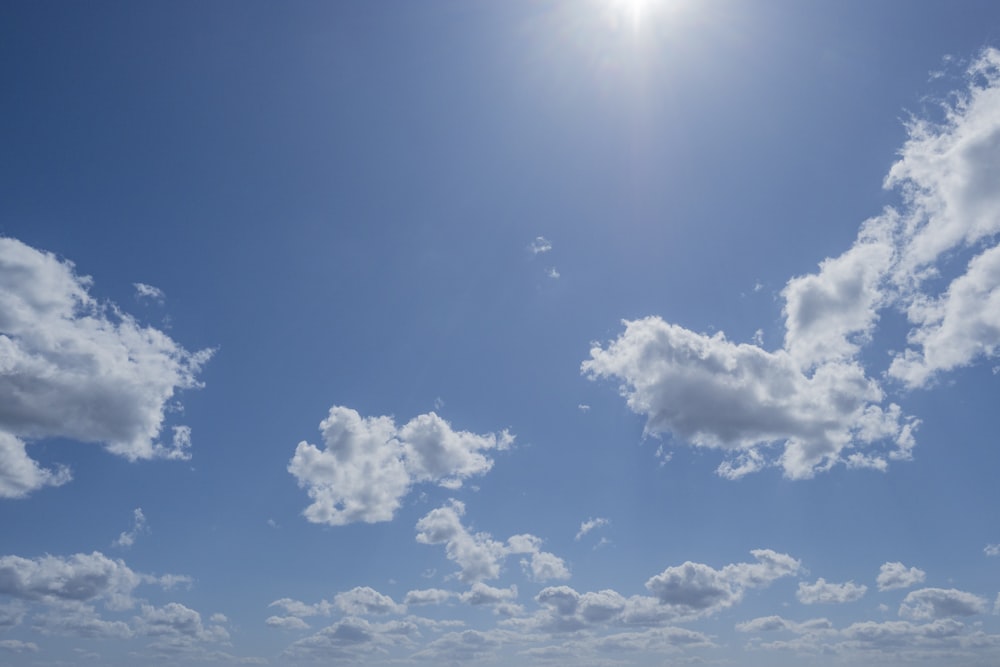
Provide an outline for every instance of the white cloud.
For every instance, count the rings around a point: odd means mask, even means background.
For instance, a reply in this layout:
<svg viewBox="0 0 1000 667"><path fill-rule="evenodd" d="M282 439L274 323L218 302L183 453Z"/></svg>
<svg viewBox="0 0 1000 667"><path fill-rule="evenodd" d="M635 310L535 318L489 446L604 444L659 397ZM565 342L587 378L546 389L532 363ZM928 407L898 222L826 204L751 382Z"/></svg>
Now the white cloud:
<svg viewBox="0 0 1000 667"><path fill-rule="evenodd" d="M578 531L574 539L578 541L593 530L607 526L610 524L610 520L600 517L592 518L582 522Z"/></svg>
<svg viewBox="0 0 1000 667"><path fill-rule="evenodd" d="M24 600L53 602L68 601L80 602L101 599L111 609L127 609L133 605L132 592L143 580L142 576L134 572L121 560L113 560L96 551L90 554L81 553L65 558L47 555L32 559L10 555L0 557L0 594Z"/></svg>
<svg viewBox="0 0 1000 667"><path fill-rule="evenodd" d="M364 418L350 408L334 406L320 426L324 442L323 449L303 441L299 443L287 469L307 491L313 502L303 511L309 522L342 525L360 521L371 523L391 520L413 483L432 482L448 488L458 488L466 478L488 472L494 463L484 452L508 449L514 438L506 431L496 434L479 435L463 431L454 431L448 423L432 412L420 415L398 429L390 416Z"/></svg>
<svg viewBox="0 0 1000 667"><path fill-rule="evenodd" d="M529 246L529 249L532 254L536 255L548 252L552 249L552 245L548 240L541 236L537 236Z"/></svg>
<svg viewBox="0 0 1000 667"><path fill-rule="evenodd" d="M127 622L105 620L94 606L75 600L65 599L49 606L45 612L35 615L33 627L44 634L106 639L124 639L134 636L134 632Z"/></svg>
<svg viewBox="0 0 1000 667"><path fill-rule="evenodd" d="M458 564L461 569L457 576L462 581L468 583L498 578L505 557L514 554L524 554L530 557L521 561L523 566L534 581L569 578L569 572L563 561L555 555L540 550L542 541L534 535L514 535L505 543L494 540L489 533L471 533L460 523L465 511L464 503L452 499L449 504L431 511L416 523L418 542L431 545L444 544L447 557Z"/></svg>
<svg viewBox="0 0 1000 667"><path fill-rule="evenodd" d="M14 653L33 653L38 652L39 648L38 645L32 642L25 642L18 640L0 640L0 650L3 650Z"/></svg>
<svg viewBox="0 0 1000 667"><path fill-rule="evenodd" d="M851 581L841 584L826 582L824 578L819 578L813 585L801 581L798 586L797 597L802 604L821 604L853 602L863 597L867 591L867 586L855 584Z"/></svg>
<svg viewBox="0 0 1000 667"><path fill-rule="evenodd" d="M42 468L37 462L28 456L24 441L6 432L0 431L0 497L13 498L21 498L36 490L46 486L59 486L73 479L70 470L64 466L59 466L54 470Z"/></svg>
<svg viewBox="0 0 1000 667"><path fill-rule="evenodd" d="M460 632L450 632L431 642L423 649L412 655L412 659L429 661L438 664L470 664L489 657L495 654L509 638L506 634L498 631L482 632L475 630L467 630Z"/></svg>
<svg viewBox="0 0 1000 667"><path fill-rule="evenodd" d="M909 460L917 421L904 416L898 405L884 405L883 387L862 367L860 351L873 339L882 309L903 309L911 326L905 349L894 356L886 375L909 388L927 387L940 373L995 356L1000 343L1000 189L996 188L1000 166L1000 51L988 48L970 67L967 91L956 93L941 122L914 120L908 125L909 137L884 184L900 193L900 208L889 208L863 224L854 245L841 255L823 260L814 274L791 278L783 290L785 323L784 347L774 351L730 342L720 333L709 337L654 318L626 322L626 331L604 348L596 346L581 368L590 378L616 378L631 410L646 417L647 433L670 433L693 445L729 450L734 458L719 467L721 476L734 478L778 464L789 478L805 478L841 462L852 468L887 469L890 460ZM774 458L765 455L775 446L782 451Z"/></svg>
<svg viewBox="0 0 1000 667"><path fill-rule="evenodd" d="M418 542L431 545L444 544L447 557L462 568L458 578L468 583L485 579L496 579L499 575L502 561L506 555L506 548L504 544L496 541L487 533L470 534L461 523L461 517L465 512L465 504L453 499L448 505L433 510L419 520L416 525Z"/></svg>
<svg viewBox="0 0 1000 667"><path fill-rule="evenodd" d="M302 630L309 629L310 625L300 617L294 616L270 616L264 621L268 626L288 630Z"/></svg>
<svg viewBox="0 0 1000 667"><path fill-rule="evenodd" d="M925 572L915 567L908 568L900 562L886 562L880 567L880 571L877 577L878 590L882 591L910 587L924 581L926 574Z"/></svg>
<svg viewBox="0 0 1000 667"><path fill-rule="evenodd" d="M25 454L25 442L48 437L62 437L78 441L103 443L108 451L128 459L189 458L183 441L160 442L167 406L179 390L200 387L195 375L212 354L209 349L191 354L158 329L143 326L111 304L100 304L89 295L90 279L76 275L73 264L9 238L0 238L0 399L0 485L0 497L21 497L44 486L65 483L70 478L65 469L43 470Z"/></svg>
<svg viewBox="0 0 1000 667"><path fill-rule="evenodd" d="M986 556L1000 556L1000 544L989 544L984 548L984 552Z"/></svg>
<svg viewBox="0 0 1000 667"><path fill-rule="evenodd" d="M560 272L554 267L549 267L546 271L547 276L552 279L557 279L561 277Z"/></svg>
<svg viewBox="0 0 1000 667"><path fill-rule="evenodd" d="M419 636L419 631L416 625L409 621L392 621L384 623L373 623L361 618L347 617L310 636L296 641L285 651L286 655L296 660L307 659L322 661L343 661L357 663L365 662L370 659L373 652L384 650L386 646L407 645L412 643L411 637Z"/></svg>
<svg viewBox="0 0 1000 667"><path fill-rule="evenodd" d="M495 605L512 602L516 600L518 595L518 591L516 585L512 585L508 588L502 589L489 586L480 582L475 582L468 591L459 595L459 599L463 602L472 605Z"/></svg>
<svg viewBox="0 0 1000 667"><path fill-rule="evenodd" d="M958 616L967 616L986 613L988 609L988 601L976 595L954 589L926 588L908 593L899 607L900 616L919 620L947 618Z"/></svg>
<svg viewBox="0 0 1000 667"><path fill-rule="evenodd" d="M298 617L308 617L320 615L329 615L333 607L328 601L323 600L315 604L309 604L296 600L288 598L281 598L270 603L268 607L278 607L284 610L286 615Z"/></svg>
<svg viewBox="0 0 1000 667"><path fill-rule="evenodd" d="M646 587L660 602L680 616L708 614L733 605L740 601L746 588L767 586L776 579L797 574L801 568L801 563L790 556L765 549L751 551L757 562L731 564L717 570L707 565L689 561L679 566L669 567L646 582Z"/></svg>
<svg viewBox="0 0 1000 667"><path fill-rule="evenodd" d="M134 619L138 633L148 636L205 641L225 641L229 639L229 633L222 625L216 624L207 626L203 624L200 613L179 603L169 603L161 607L144 604L141 608L141 614Z"/></svg>
<svg viewBox="0 0 1000 667"><path fill-rule="evenodd" d="M136 293L136 298L141 299L150 299L159 302L163 302L165 298L164 292L160 289L154 286L139 282L133 283Z"/></svg>
<svg viewBox="0 0 1000 667"><path fill-rule="evenodd" d="M441 604L455 596L453 592L441 589L420 589L408 591L404 599L404 603L408 605Z"/></svg>
<svg viewBox="0 0 1000 667"><path fill-rule="evenodd" d="M133 513L133 525L131 530L122 532L112 545L125 548L131 547L134 543L139 534L149 532L144 513L141 508L136 508Z"/></svg>
<svg viewBox="0 0 1000 667"><path fill-rule="evenodd" d="M702 563L687 562L678 566L669 567L645 583L653 596L634 595L628 598L612 589L581 593L566 585L546 587L534 597L540 608L531 615L505 620L502 624L524 635L539 633L554 635L573 633L580 637L618 627L668 630L671 623L713 615L738 603L747 589L765 587L778 578L793 575L801 570L800 562L788 556L769 550L754 550L756 562L729 564L718 570ZM699 637L691 637L692 642L700 642ZM678 636L678 642L685 641Z"/></svg>
<svg viewBox="0 0 1000 667"><path fill-rule="evenodd" d="M754 345L730 343L721 332L708 337L652 317L625 323L626 331L606 348L594 347L581 369L591 378L616 378L622 381L621 391L632 411L647 416L646 432L656 434L670 432L698 446L726 449L734 453L734 462L722 465L718 473L732 478L764 467L761 448L783 442L783 451L777 461L789 478L806 478L837 463L843 450L860 445L869 449L877 440L893 439L897 448L908 447L911 436L897 406L879 407L884 394L875 381L867 378L861 366L852 362L826 363L807 375L788 351L768 352Z"/></svg>
<svg viewBox="0 0 1000 667"><path fill-rule="evenodd" d="M397 614L405 613L405 606L395 603L392 598L380 593L369 587L357 587L348 591L337 594L334 599L334 604L346 614L357 616L375 614L381 615L390 613Z"/></svg>

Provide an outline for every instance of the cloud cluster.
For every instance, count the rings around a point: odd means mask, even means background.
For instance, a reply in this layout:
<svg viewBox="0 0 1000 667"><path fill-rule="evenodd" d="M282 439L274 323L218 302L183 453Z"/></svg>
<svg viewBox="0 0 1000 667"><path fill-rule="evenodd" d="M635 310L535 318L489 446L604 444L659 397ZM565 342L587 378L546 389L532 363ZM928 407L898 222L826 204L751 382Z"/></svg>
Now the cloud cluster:
<svg viewBox="0 0 1000 667"><path fill-rule="evenodd" d="M362 417L356 410L335 405L319 426L324 440L322 449L304 441L299 443L287 469L307 491L312 502L303 513L310 522L332 525L343 525L361 521L371 523L391 520L414 483L436 483L447 488L459 488L467 477L484 474L492 468L493 461L485 452L508 449L515 438L507 432L483 435L453 430L448 423L433 412L417 416L399 428L390 416Z"/></svg>
<svg viewBox="0 0 1000 667"><path fill-rule="evenodd" d="M20 625L29 616L32 629L43 634L103 639L126 639L140 637L153 639L150 649L155 653L176 655L181 653L197 658L214 653L206 644L226 644L229 639L226 616L214 614L206 623L199 612L180 603L170 602L162 606L153 605L136 596L136 589L143 585L154 585L168 591L177 581L191 581L188 577L173 575L156 576L135 572L123 560L112 559L97 551L89 554L79 553L64 557L47 555L31 559L13 555L0 556L0 598L14 599L15 603L0 608L0 628L7 629ZM122 615L138 607L138 612L129 617Z"/></svg>
<svg viewBox="0 0 1000 667"><path fill-rule="evenodd" d="M606 346L595 345L581 370L591 378L616 378L631 410L646 417L646 432L671 435L695 445L729 450L731 458L718 467L718 474L732 479L777 464L788 478L807 478L836 464L885 470L889 461L910 459L917 420L904 416L898 405L885 403L885 389L863 367L859 353L873 340L881 312L890 307L904 312L910 325L906 348L895 354L885 372L889 380L911 389L926 387L942 373L995 355L1000 339L1000 191L997 187L1000 158L1000 51L988 48L968 70L968 89L947 105L943 122L914 120L908 125L909 137L884 184L900 194L901 204L863 223L855 244L840 256L825 259L814 274L792 278L783 289L785 332L783 348L769 352L757 344L733 344L723 334L703 335L654 317L625 322L625 332Z"/></svg>
<svg viewBox="0 0 1000 667"><path fill-rule="evenodd" d="M190 431L177 426L169 443L160 440L167 408L179 390L198 387L197 374L212 351L188 352L160 330L143 326L111 304L100 304L89 294L90 278L76 275L73 264L9 238L0 238L0 497L22 497L42 487L60 485L71 479L67 468L45 469L27 455L26 442L47 437L62 437L78 441L102 443L108 451L131 460L159 458L189 459Z"/></svg>
<svg viewBox="0 0 1000 667"><path fill-rule="evenodd" d="M487 533L470 533L462 523L461 518L465 512L465 504L452 499L449 504L433 510L419 520L416 526L418 542L431 545L444 544L448 559L458 564L461 569L457 575L462 582L471 583L499 577L504 560L511 555L522 555L521 565L527 575L534 581L543 581L569 578L570 574L563 560L553 554L541 550L542 541L538 537L528 534L516 535L503 542L495 540Z"/></svg>

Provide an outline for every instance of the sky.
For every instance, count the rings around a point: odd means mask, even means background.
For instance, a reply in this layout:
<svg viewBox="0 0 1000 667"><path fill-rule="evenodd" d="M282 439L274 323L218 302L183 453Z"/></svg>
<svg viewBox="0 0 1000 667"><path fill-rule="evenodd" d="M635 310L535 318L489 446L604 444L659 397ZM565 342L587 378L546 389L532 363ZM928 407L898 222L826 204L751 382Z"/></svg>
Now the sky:
<svg viewBox="0 0 1000 667"><path fill-rule="evenodd" d="M553 0L376 2L12 2L0 7L0 665L77 665L741 665L1000 665L1000 412L1000 3L984 1Z"/></svg>

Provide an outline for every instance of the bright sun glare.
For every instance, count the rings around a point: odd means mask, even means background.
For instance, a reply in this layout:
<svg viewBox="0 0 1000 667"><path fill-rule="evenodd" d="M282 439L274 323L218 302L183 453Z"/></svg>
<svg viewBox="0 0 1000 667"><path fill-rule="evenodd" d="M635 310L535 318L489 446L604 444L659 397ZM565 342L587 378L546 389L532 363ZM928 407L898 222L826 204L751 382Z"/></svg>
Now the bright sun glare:
<svg viewBox="0 0 1000 667"><path fill-rule="evenodd" d="M627 20L632 27L636 30L642 23L644 18L648 15L650 11L663 4L664 0L605 0L610 7L623 18Z"/></svg>

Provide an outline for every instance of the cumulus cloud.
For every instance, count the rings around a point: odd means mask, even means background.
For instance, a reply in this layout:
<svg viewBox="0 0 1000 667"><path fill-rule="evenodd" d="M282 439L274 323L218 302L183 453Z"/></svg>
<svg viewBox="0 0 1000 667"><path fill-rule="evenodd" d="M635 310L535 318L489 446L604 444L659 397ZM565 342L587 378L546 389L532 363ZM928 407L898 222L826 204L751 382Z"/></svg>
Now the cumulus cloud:
<svg viewBox="0 0 1000 667"><path fill-rule="evenodd" d="M447 488L459 488L467 477L485 474L494 463L484 452L508 449L514 438L506 431L496 434L479 435L463 431L454 431L448 423L433 412L417 416L402 427L397 427L392 418L387 416L365 418L350 408L334 406L320 425L324 443L322 449L304 441L299 443L287 469L307 491L312 502L303 513L310 522L332 525L343 525L361 521L371 523L391 520L413 484L423 482L436 483Z"/></svg>
<svg viewBox="0 0 1000 667"><path fill-rule="evenodd" d="M301 618L296 616L271 616L264 620L266 625L286 630L302 630L309 629L311 626Z"/></svg>
<svg viewBox="0 0 1000 667"><path fill-rule="evenodd" d="M755 562L730 564L718 569L699 563L688 562L667 568L661 573L647 580L646 585L652 596L635 595L627 597L614 590L608 589L581 593L566 585L550 586L541 590L534 598L540 608L531 615L508 619L501 624L525 634L540 633L551 635L564 635L571 632L578 637L618 628L658 630L671 630L671 623L710 616L739 603L747 589L765 587L777 579L796 574L801 568L799 561L784 554L762 549L753 551ZM690 637L692 642L700 643L704 637ZM647 630L638 633L648 638ZM624 633L618 636L623 639L631 633ZM685 641L678 634L677 643Z"/></svg>
<svg viewBox="0 0 1000 667"><path fill-rule="evenodd" d="M967 616L986 613L988 609L988 601L974 594L954 589L926 588L908 593L899 607L900 616L919 620L948 618L958 616Z"/></svg>
<svg viewBox="0 0 1000 667"><path fill-rule="evenodd" d="M189 458L189 430L176 431L168 443L160 439L168 406L180 390L200 387L196 377L202 365L211 357L211 351L189 352L159 330L144 326L112 304L101 304L89 294L91 279L76 274L73 264L9 238L0 238L0 481L0 497L22 497L42 487L63 484L71 478L66 468L44 469L26 455L26 444L41 438L56 437L103 444L106 450L132 461L157 458Z"/></svg>
<svg viewBox="0 0 1000 667"><path fill-rule="evenodd" d="M755 345L730 343L721 332L711 336L690 331L654 316L625 323L625 332L605 348L595 347L581 368L592 378L619 378L622 382L621 391L632 411L647 416L646 431L653 434L670 433L696 445L733 451L738 460L723 465L718 472L727 477L737 477L765 466L761 448L784 443L778 461L788 478L807 478L836 464L844 448L873 445L878 440L892 439L895 449L905 451L911 446L911 425L905 421L898 406L878 407L884 393L873 379L867 378L861 366L852 362L826 364L807 375L786 350L768 352Z"/></svg>
<svg viewBox="0 0 1000 667"><path fill-rule="evenodd" d="M408 605L442 604L456 595L453 592L441 589L419 589L408 591L404 599L404 603Z"/></svg>
<svg viewBox="0 0 1000 667"><path fill-rule="evenodd" d="M23 600L53 602L103 600L111 609L127 609L133 605L132 592L143 581L143 577L132 570L121 560L113 560L96 551L90 554L79 553L65 558L48 555L33 559L10 555L0 557L0 594Z"/></svg>
<svg viewBox="0 0 1000 667"><path fill-rule="evenodd" d="M374 623L362 618L346 617L310 636L294 642L285 652L286 656L298 660L304 659L326 661L336 661L363 662L371 657L372 652L384 650L386 647L412 644L412 637L419 636L419 628L411 621L391 621L384 623Z"/></svg>
<svg viewBox="0 0 1000 667"><path fill-rule="evenodd" d="M327 601L323 600L315 604L309 604L289 598L281 598L270 603L269 607L277 607L284 610L285 614L289 616L302 617L308 617L320 615L329 615L334 606Z"/></svg>
<svg viewBox="0 0 1000 667"><path fill-rule="evenodd" d="M908 568L900 562L886 562L881 567L876 581L879 590L882 591L910 587L924 581L926 574L925 572L915 567Z"/></svg>
<svg viewBox="0 0 1000 667"><path fill-rule="evenodd" d="M395 603L392 598L380 593L369 587L357 587L348 591L337 594L334 599L334 603L338 609L349 615L364 615L375 614L380 615L393 613L398 614L405 612L405 606Z"/></svg>
<svg viewBox="0 0 1000 667"><path fill-rule="evenodd" d="M431 511L416 523L418 543L434 545L444 544L448 558L459 565L460 571L457 575L461 581L468 583L497 578L506 557L513 554L527 555L521 563L531 578L537 581L569 578L569 571L562 559L548 552L540 551L542 541L535 536L526 534L512 536L506 543L497 541L488 533L471 533L462 525L461 518L465 512L465 504L452 499L449 504Z"/></svg>
<svg viewBox="0 0 1000 667"><path fill-rule="evenodd" d="M134 619L138 633L148 636L167 638L172 640L225 641L229 639L229 632L220 624L205 625L199 612L179 603L169 603L161 607L157 607L145 604L141 606L141 614Z"/></svg>
<svg viewBox="0 0 1000 667"><path fill-rule="evenodd" d="M990 655L989 649L1000 646L1000 636L988 634L979 629L967 633L968 628L962 623L951 618L943 618L923 623L904 621L867 621L855 622L844 628L836 628L825 618L800 623L773 616L756 619L738 625L737 629L747 632L791 633L796 636L789 640L762 641L759 637L752 638L747 648L760 650L790 652L805 660L808 655L822 656L825 662L832 656L836 656L836 661L846 664L875 664L885 662L887 658L892 662L921 662L927 664L964 664L972 649L982 657Z"/></svg>
<svg viewBox="0 0 1000 667"><path fill-rule="evenodd" d="M863 597L867 591L867 586L848 582L840 584L826 582L822 577L812 584L800 582L798 586L797 597L802 604L820 604L853 602Z"/></svg>
<svg viewBox="0 0 1000 667"><path fill-rule="evenodd" d="M517 599L518 593L516 584L504 589L492 587L477 581L468 591L459 595L459 599L463 602L472 605L496 605L513 602Z"/></svg>
<svg viewBox="0 0 1000 667"><path fill-rule="evenodd" d="M758 562L730 564L719 570L705 564L688 561L681 565L669 567L646 582L646 588L664 605L672 609L679 615L696 615L713 613L718 610L732 606L741 600L745 589L766 586L776 579L798 573L801 568L801 562L785 554L781 554L768 549L758 549L751 552Z"/></svg>
<svg viewBox="0 0 1000 667"><path fill-rule="evenodd" d="M968 87L945 106L945 121L914 120L908 125L909 137L884 184L900 194L901 203L864 223L854 244L843 254L822 261L815 273L791 278L782 291L785 332L783 348L769 352L758 344L733 344L722 333L703 335L654 317L625 322L625 332L606 346L595 346L581 368L590 378L616 378L631 410L646 417L646 433L670 434L685 442L729 451L731 458L718 467L720 476L735 478L778 464L788 478L807 478L840 462L852 468L887 469L889 461L910 459L917 422L892 403L886 404L884 388L862 365L859 352L874 339L881 311L891 307L904 312L911 327L905 348L894 356L885 374L910 389L928 386L940 373L995 356L1000 342L1000 189L996 188L1000 162L1000 51L988 48L968 70Z"/></svg>

